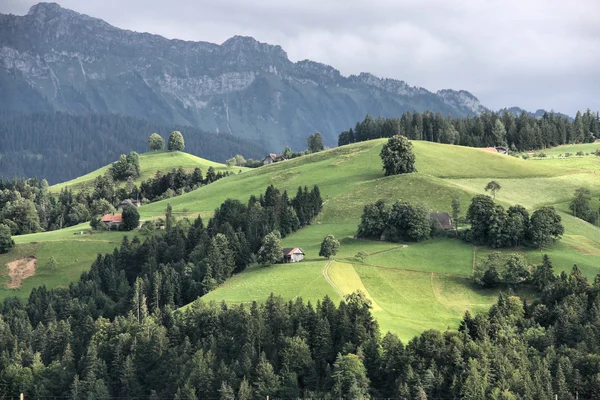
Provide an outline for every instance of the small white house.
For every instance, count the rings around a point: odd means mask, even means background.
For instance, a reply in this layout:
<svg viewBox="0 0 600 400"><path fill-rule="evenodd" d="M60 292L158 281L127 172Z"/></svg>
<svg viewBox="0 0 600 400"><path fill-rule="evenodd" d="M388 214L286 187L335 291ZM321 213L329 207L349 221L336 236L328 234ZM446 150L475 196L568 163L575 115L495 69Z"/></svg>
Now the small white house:
<svg viewBox="0 0 600 400"><path fill-rule="evenodd" d="M295 262L299 262L303 260L305 254L301 248L284 248L283 251L283 261L284 263Z"/></svg>

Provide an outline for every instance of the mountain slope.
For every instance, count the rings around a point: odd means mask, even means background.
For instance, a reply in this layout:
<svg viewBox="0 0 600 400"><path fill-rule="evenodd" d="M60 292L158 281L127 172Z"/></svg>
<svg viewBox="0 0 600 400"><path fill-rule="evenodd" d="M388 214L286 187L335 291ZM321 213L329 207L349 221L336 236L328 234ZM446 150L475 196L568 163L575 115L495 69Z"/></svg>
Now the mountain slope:
<svg viewBox="0 0 600 400"><path fill-rule="evenodd" d="M329 145L336 144L336 135L366 115L399 116L403 111L426 110L461 116L478 113L484 109L476 98L468 92L447 90L433 93L421 88L411 87L402 81L383 79L364 73L357 76L344 77L333 67L310 61L291 62L281 47L258 42L252 38L235 36L221 44L168 40L160 36L118 29L103 21L62 8L58 4L39 3L26 16L0 15L0 115L56 110L76 114L99 113L116 113L144 118L164 124L180 124L201 127L204 131L224 132L257 141L270 150L280 150L286 145L303 148L306 135L319 130Z"/></svg>
<svg viewBox="0 0 600 400"><path fill-rule="evenodd" d="M0 178L27 177L46 178L50 184L66 181L80 176L117 160L120 155L134 150L141 153L147 150L147 141L150 134L155 132L161 135L166 141L171 131L180 129L185 139L185 151L210 160L221 162L237 154L242 154L246 157L259 158L263 156L259 146L247 140L227 134L218 134L208 133L196 128L173 125L166 126L153 123L138 118L115 115L71 115L59 112L29 115L11 118L0 123Z"/></svg>

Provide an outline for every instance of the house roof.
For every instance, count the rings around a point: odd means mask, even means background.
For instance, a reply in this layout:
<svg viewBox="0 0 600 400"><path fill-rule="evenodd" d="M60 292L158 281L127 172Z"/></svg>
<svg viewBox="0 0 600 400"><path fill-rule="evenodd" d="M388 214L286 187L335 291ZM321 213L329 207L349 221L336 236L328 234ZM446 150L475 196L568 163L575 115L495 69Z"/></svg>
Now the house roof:
<svg viewBox="0 0 600 400"><path fill-rule="evenodd" d="M430 220L438 223L442 229L449 230L453 229L453 228L450 215L446 212L434 212L430 213Z"/></svg>
<svg viewBox="0 0 600 400"><path fill-rule="evenodd" d="M304 255L305 254L303 250L300 248L283 248L283 254L285 255L289 255L296 254L300 253Z"/></svg>
<svg viewBox="0 0 600 400"><path fill-rule="evenodd" d="M270 158L273 162L285 160L287 159L282 155L284 154L269 153L265 158L265 159Z"/></svg>
<svg viewBox="0 0 600 400"><path fill-rule="evenodd" d="M140 202L138 201L140 200L136 200L126 199L122 201L121 201L119 205L122 206L126 205L130 205L132 206Z"/></svg>
<svg viewBox="0 0 600 400"><path fill-rule="evenodd" d="M109 223L107 222L114 223L122 223L122 214L107 214L103 216L101 222L102 222Z"/></svg>
<svg viewBox="0 0 600 400"><path fill-rule="evenodd" d="M497 153L498 151L496 147L487 147L485 148L481 148L482 150L492 152Z"/></svg>

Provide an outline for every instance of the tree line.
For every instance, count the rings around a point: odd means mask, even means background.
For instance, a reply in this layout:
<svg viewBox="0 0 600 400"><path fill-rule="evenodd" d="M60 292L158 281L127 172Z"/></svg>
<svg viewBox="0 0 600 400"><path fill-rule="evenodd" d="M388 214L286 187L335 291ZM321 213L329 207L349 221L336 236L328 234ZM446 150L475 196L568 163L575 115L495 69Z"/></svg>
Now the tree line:
<svg viewBox="0 0 600 400"><path fill-rule="evenodd" d="M115 277L95 262L91 271L69 287L50 290L43 287L34 290L26 303L17 298L6 298L0 306L0 397L13 397L22 392L26 398L55 397L73 399L123 398L226 399L294 398L507 399L595 399L600 396L600 293L600 276L591 285L575 265L571 273L553 274L536 301L526 302L510 293L502 293L488 313L465 313L457 330L428 330L405 343L392 333L381 335L369 301L362 292L352 293L337 305L327 296L315 304L298 299L287 301L272 295L263 302L237 306L196 301L184 309L173 313L178 295L176 274L159 261L163 255L159 250L140 261L135 247L144 246L135 240L125 241L113 255L107 255L119 270ZM148 273L137 269L145 263Z"/></svg>
<svg viewBox="0 0 600 400"><path fill-rule="evenodd" d="M0 224L8 227L12 235L19 235L44 231L52 231L90 221L93 228L101 227L100 220L103 215L114 212L121 201L129 199L138 199L152 202L176 196L196 189L230 175L229 171L217 173L211 165L204 177L201 169L196 168L188 174L182 167L163 174L159 170L155 176L142 182L138 188L130 175L122 186L115 179L115 170L139 170L139 162L136 163L138 153L133 152L123 158L124 168L119 161L115 162L106 174L96 177L90 187L85 187L77 193L66 187L57 194L50 193L47 181L34 178L26 179L0 180Z"/></svg>
<svg viewBox="0 0 600 400"><path fill-rule="evenodd" d="M443 116L439 113L427 112L406 112L399 118L373 118L368 114L362 122L357 122L354 128L341 132L338 138L338 146L357 142L400 135L412 140L420 140L473 147L507 146L514 152L541 149L565 144L591 142L600 137L600 119L598 113L593 113L588 109L584 113L578 112L573 120L555 113L546 113L540 118L523 113L518 116L507 110L499 112L485 112L477 116L461 117Z"/></svg>
<svg viewBox="0 0 600 400"><path fill-rule="evenodd" d="M188 152L213 161L222 162L237 154L257 158L263 155L262 148L253 142L224 133L216 135L193 127L177 126L164 126L135 118L116 115L73 115L57 112L6 118L0 125L0 135L2 142L0 161L0 178L10 179L14 178L37 177L47 179L50 184L67 181L106 165L116 159L122 154L131 151L143 152L146 148L149 133L155 132L160 136L167 138L173 130L186 133L185 148Z"/></svg>

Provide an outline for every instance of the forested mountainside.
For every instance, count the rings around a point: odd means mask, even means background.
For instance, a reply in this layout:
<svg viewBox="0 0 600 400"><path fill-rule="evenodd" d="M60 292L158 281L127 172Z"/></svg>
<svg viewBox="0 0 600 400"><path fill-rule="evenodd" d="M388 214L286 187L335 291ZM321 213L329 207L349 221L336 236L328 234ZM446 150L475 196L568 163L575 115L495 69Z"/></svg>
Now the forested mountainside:
<svg viewBox="0 0 600 400"><path fill-rule="evenodd" d="M220 45L204 42L169 40L160 36L118 29L103 21L62 8L58 4L39 3L26 16L0 15L0 114L64 111L71 114L114 113L144 118L162 124L193 125L205 131L227 133L257 141L272 151L288 145L295 147L303 146L307 135L317 131L322 132L326 145L335 145L338 133L366 115L397 116L406 111L430 111L461 116L480 113L484 109L476 97L465 91L443 90L436 93L392 79L381 79L367 73L345 77L332 67L311 61L291 62L281 47L258 42L253 38L235 36Z"/></svg>
<svg viewBox="0 0 600 400"><path fill-rule="evenodd" d="M258 145L247 140L224 133L220 134L208 133L197 128L173 125L165 126L137 118L114 115L71 115L61 112L51 113L35 114L11 118L0 122L0 178L25 177L37 177L47 179L50 184L66 181L82 175L117 160L120 155L134 151L142 152L148 150L147 143L149 135L156 132L166 139L171 131L179 129L185 136L185 151L215 161L222 162L237 154L255 158L262 157L262 151Z"/></svg>

